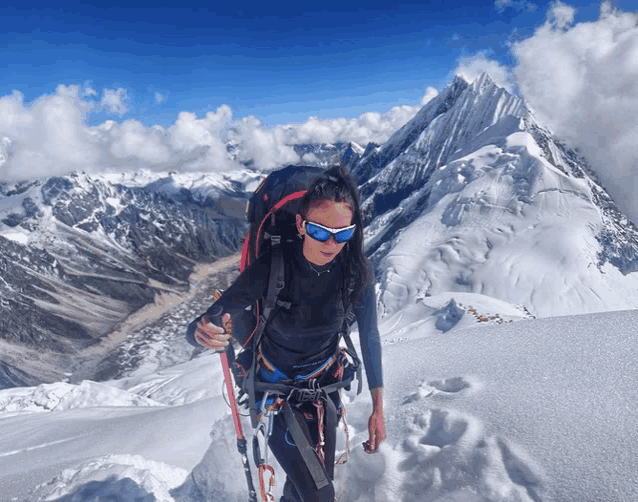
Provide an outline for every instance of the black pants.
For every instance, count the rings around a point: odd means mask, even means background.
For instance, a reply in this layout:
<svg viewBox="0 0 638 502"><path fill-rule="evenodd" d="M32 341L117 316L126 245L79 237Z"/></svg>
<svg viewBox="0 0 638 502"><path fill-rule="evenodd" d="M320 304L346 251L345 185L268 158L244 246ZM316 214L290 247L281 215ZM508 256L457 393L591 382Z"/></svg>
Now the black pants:
<svg viewBox="0 0 638 502"><path fill-rule="evenodd" d="M283 413L279 413L274 417L273 430L269 440L269 446L275 457L286 473L287 477L281 502L334 502L335 498L334 488L331 482L329 487L317 492L312 476L291 436ZM324 435L325 471L329 480L334 480L334 469L336 442L336 432L339 415L339 411L333 420L324 419ZM315 448L319 441L319 432L316 406L311 402L304 402L296 408L307 417L302 422L302 428L311 446ZM329 395L337 410L340 410L341 401L337 390Z"/></svg>

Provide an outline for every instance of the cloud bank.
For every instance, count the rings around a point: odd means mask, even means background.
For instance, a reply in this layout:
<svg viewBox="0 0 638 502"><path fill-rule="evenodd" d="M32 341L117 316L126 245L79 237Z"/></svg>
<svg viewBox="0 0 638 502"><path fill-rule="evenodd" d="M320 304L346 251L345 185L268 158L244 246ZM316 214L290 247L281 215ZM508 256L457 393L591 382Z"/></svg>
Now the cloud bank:
<svg viewBox="0 0 638 502"><path fill-rule="evenodd" d="M546 21L533 36L514 45L513 49L518 62L515 72L521 91L540 121L579 149L591 163L603 183L622 211L638 224L638 146L638 14L614 9L609 2L602 2L598 21L574 23L576 11L572 6L556 1L550 6Z"/></svg>
<svg viewBox="0 0 638 502"><path fill-rule="evenodd" d="M157 170L226 171L240 167L242 161L253 160L257 168L270 169L301 161L291 145L306 143L329 143L353 141L364 146L371 142L381 143L416 114L418 110L439 92L428 87L418 106L396 106L386 113L368 112L356 118L320 119L312 116L304 123L267 127L255 116L235 120L231 107L224 105L200 118L189 112L180 112L174 124L168 127L145 125L139 121L130 119L119 122L108 120L97 126L88 126L88 118L92 113L104 110L122 117L129 111L129 99L125 89L104 89L99 98L98 91L87 85L83 87L59 85L54 94L42 96L27 105L22 94L18 92L0 98L0 180L11 180L63 174L75 170L93 172L108 169L144 168ZM157 92L154 99L159 105L166 97ZM231 153L227 145L236 147Z"/></svg>

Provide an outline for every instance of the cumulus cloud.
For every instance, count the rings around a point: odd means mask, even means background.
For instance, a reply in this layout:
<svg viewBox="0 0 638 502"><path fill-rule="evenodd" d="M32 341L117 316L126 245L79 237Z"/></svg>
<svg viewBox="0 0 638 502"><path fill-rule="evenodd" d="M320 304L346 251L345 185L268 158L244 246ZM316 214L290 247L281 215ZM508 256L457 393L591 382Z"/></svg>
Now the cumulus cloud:
<svg viewBox="0 0 638 502"><path fill-rule="evenodd" d="M379 144L384 142L397 130L407 122L413 118L420 109L439 93L436 89L429 86L420 101L420 105L414 106L404 105L394 107L385 113L373 112L367 112L356 118L321 119L317 117L310 117L305 123L282 126L278 126L286 131L287 140L289 144L317 143L354 142L364 146L371 142Z"/></svg>
<svg viewBox="0 0 638 502"><path fill-rule="evenodd" d="M96 163L101 153L93 142L84 124L87 116L94 109L94 104L81 100L79 87L59 85L54 95L41 97L29 106L25 106L22 93L17 92L0 98L0 136L7 138L4 143L12 146L5 150L4 161L0 167L3 177L30 177L57 170L56 166L63 165L66 170L78 169L88 163Z"/></svg>
<svg viewBox="0 0 638 502"><path fill-rule="evenodd" d="M125 102L127 95L127 90L120 88L115 90L109 89L104 89L102 100L99 102L103 109L106 109L112 113L123 115L128 111L128 107Z"/></svg>
<svg viewBox="0 0 638 502"><path fill-rule="evenodd" d="M574 24L575 8L560 2L554 2L548 12L546 22L529 38L515 44L513 48L518 61L515 73L522 92L538 118L557 134L567 139L587 157L617 204L634 222L638 224L638 199L636 195L638 187L638 99L638 14L614 9L609 2L603 2L598 20Z"/></svg>
<svg viewBox="0 0 638 502"><path fill-rule="evenodd" d="M488 73L494 82L499 86L507 90L511 93L513 92L512 77L508 68L493 60L489 60L483 51L471 56L464 56L459 59L457 67L454 75L463 77L467 81L471 83L481 74L484 72Z"/></svg>
<svg viewBox="0 0 638 502"><path fill-rule="evenodd" d="M432 87L428 87L425 93L422 97L420 101L421 106L423 106L430 102L433 99L439 94L438 90Z"/></svg>
<svg viewBox="0 0 638 502"><path fill-rule="evenodd" d="M244 117L236 129L237 132L235 142L239 144L239 151L242 152L241 157L245 160L254 159L255 161L259 160L262 168L268 169L272 169L283 164L287 164L294 163L299 161L299 157L288 143L288 138L285 129L281 127L277 127L273 129L268 129L264 128L261 122L254 116Z"/></svg>
<svg viewBox="0 0 638 502"><path fill-rule="evenodd" d="M554 0L550 5L550 9L548 10L547 23L558 29L564 29L571 25L574 21L576 10L573 6L563 3L559 0Z"/></svg>
<svg viewBox="0 0 638 502"><path fill-rule="evenodd" d="M224 105L200 118L192 112L181 112L174 124L167 127L148 126L137 120L130 119L119 122L108 120L96 126L88 126L91 113L106 110L121 115L127 112L127 94L125 89L105 89L97 101L98 92L88 85L82 86L58 86L54 94L43 96L31 103L25 103L22 95L18 92L0 98L0 179L21 179L46 175L62 174L73 170L98 171L105 169L146 168L159 170L174 169L197 171L226 171L238 168L244 162L252 161L257 168L270 169L301 161L291 145L305 143L331 143L352 141L364 146L371 142L382 143L417 113L420 108L439 93L429 86L417 106L395 106L386 113L368 112L356 118L321 119L311 116L306 122L269 127L253 116L235 119L231 107Z"/></svg>

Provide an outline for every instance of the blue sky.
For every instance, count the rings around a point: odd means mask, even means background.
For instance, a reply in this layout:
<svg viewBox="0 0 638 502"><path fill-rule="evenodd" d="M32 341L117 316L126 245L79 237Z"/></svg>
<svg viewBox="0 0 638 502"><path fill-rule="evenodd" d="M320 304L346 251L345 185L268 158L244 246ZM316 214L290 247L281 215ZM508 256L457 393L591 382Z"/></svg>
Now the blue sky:
<svg viewBox="0 0 638 502"><path fill-rule="evenodd" d="M53 94L58 84L88 86L101 93L103 89L125 89L128 112L122 115L103 111L91 114L90 123L134 118L147 125L174 123L180 111L191 111L200 117L226 103L232 108L235 119L254 114L266 125L305 121L310 115L322 118L356 117L367 111L386 112L396 105L417 105L427 87L442 88L450 79L460 57L481 51L502 64L513 64L507 42L530 36L545 19L549 2L501 1L500 10L493 1L463 2L384 2L380 8L373 2L322 1L318 2L184 2L184 6L145 8L129 2L101 7L64 0L39 4L24 2L18 7L1 8L0 96L19 90L27 103L44 94ZM569 2L578 9L577 20L595 19L598 15L599 3ZM628 1L618 0L613 5L628 8Z"/></svg>

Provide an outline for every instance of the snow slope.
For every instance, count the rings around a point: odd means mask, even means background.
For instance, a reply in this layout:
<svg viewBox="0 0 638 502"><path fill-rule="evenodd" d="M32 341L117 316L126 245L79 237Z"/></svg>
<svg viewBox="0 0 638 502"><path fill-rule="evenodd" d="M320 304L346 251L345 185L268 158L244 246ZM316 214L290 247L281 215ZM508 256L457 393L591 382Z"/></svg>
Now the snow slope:
<svg viewBox="0 0 638 502"><path fill-rule="evenodd" d="M366 247L381 279L381 314L392 314L422 298L451 291L477 293L527 307L532 314L540 317L636 308L638 304L638 230L620 213L585 161L539 125L523 101L509 94L484 74L470 84L459 78L427 105L407 124L393 135L378 152L371 151L352 166L361 179L362 209L370 221L365 230Z"/></svg>
<svg viewBox="0 0 638 502"><path fill-rule="evenodd" d="M638 402L635 374L638 345L635 340L638 311L624 311L508 322L525 315L518 307L503 305L481 296L449 297L444 295L422 303L420 317L415 310L382 322L384 343L385 399L388 439L376 456L366 455L361 448L371 404L367 392L357 398L347 393L348 420L353 450L347 465L337 468L336 483L340 501L625 501L638 499L638 418L635 413ZM92 401L84 393L76 405L47 411L16 411L16 389L0 391L0 404L13 395L13 407L0 411L0 491L2 500L133 500L246 500L245 483L236 451L231 416L221 396L221 369L216 355L207 353L158 373L105 383L114 390ZM436 319L455 312L456 323L435 326ZM32 402L37 389L21 389L26 402ZM282 489L284 476L277 466L277 494ZM140 401L122 399L123 392L139 397ZM338 448L344 448L343 430ZM149 399L164 406L149 406Z"/></svg>

